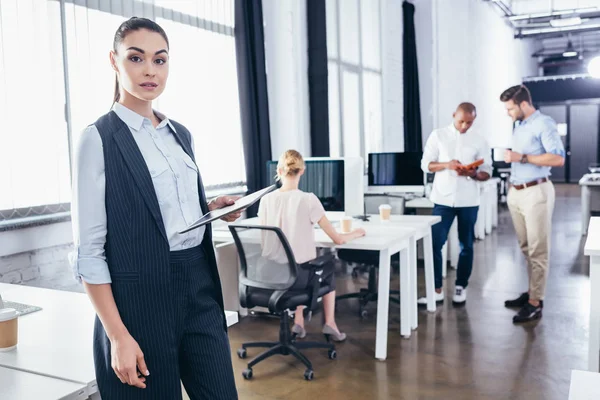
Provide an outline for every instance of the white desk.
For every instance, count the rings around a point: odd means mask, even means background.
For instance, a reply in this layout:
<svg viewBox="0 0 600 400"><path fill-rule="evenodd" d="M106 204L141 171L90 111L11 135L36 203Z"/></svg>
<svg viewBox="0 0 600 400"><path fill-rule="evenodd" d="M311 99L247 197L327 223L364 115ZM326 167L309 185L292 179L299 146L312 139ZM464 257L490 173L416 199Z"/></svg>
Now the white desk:
<svg viewBox="0 0 600 400"><path fill-rule="evenodd" d="M432 226L440 222L442 217L437 216L415 215L392 215L389 223L385 223L384 226L412 227L416 230L415 243L413 247L416 255L416 241L422 240L424 253L425 269L425 280L427 304L427 310L430 312L435 312L436 308L433 258L432 239ZM418 328L417 305L417 273L416 264L411 272L411 289L413 292L412 302L413 322L413 329ZM371 218L372 223L381 223L378 215Z"/></svg>
<svg viewBox="0 0 600 400"><path fill-rule="evenodd" d="M93 359L93 332L95 312L86 294L0 283L0 291L6 300L40 306L44 309L19 318L19 336L17 349L9 352L0 352L0 366L30 373L83 384L87 389L87 394L91 396L97 393L97 387ZM237 322L237 312L226 311L226 318L228 326Z"/></svg>
<svg viewBox="0 0 600 400"><path fill-rule="evenodd" d="M414 246L417 230L413 228L389 225L365 224L363 226L367 232L366 236L357 239L343 245L336 246L330 238L320 229L315 229L315 238L317 247L332 248L330 247L360 250L372 250L379 251L379 270L378 293L388 293L390 289L390 259L393 254L400 252L401 275L400 280L401 304L400 316L401 322L401 335L406 338L410 337L414 314L412 309L415 295L411 287L412 282L411 271L416 270L416 252L410 251ZM381 360L385 360L387 355L388 316L389 310L389 296L380 295L377 302L377 315L375 357ZM215 241L225 242L231 239L231 234L228 228L215 228L212 233ZM258 225L258 218L252 218L237 222L238 225ZM260 244L260 235L256 235L256 241Z"/></svg>
<svg viewBox="0 0 600 400"><path fill-rule="evenodd" d="M571 376L571 380L568 400L596 400L600 399L600 374L598 373L585 371L573 370Z"/></svg>
<svg viewBox="0 0 600 400"><path fill-rule="evenodd" d="M457 268L460 251L460 243L458 237L457 221L455 219L450 229L447 240L442 249L442 276L445 278L447 274L447 266L449 260L450 262L450 267ZM411 200L406 203L406 207L425 210L430 210L434 208L434 203L426 197Z"/></svg>
<svg viewBox="0 0 600 400"><path fill-rule="evenodd" d="M581 204L582 212L581 217L582 235L586 235L592 208L596 209L596 210L600 208L600 174L586 174L580 179L579 184L581 188Z"/></svg>
<svg viewBox="0 0 600 400"><path fill-rule="evenodd" d="M588 355L588 370L594 372L599 372L600 362L600 217L594 217L590 219L588 234L584 249L584 255L590 256L590 315Z"/></svg>
<svg viewBox="0 0 600 400"><path fill-rule="evenodd" d="M87 389L85 385L48 377L8 368L0 367L0 398L7 400L83 400L88 398Z"/></svg>

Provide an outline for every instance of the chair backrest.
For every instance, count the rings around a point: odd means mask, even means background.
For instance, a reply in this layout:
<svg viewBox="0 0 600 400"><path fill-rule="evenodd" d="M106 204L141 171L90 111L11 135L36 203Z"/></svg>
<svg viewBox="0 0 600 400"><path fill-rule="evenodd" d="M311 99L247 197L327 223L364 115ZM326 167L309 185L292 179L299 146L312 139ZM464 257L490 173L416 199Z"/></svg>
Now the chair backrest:
<svg viewBox="0 0 600 400"><path fill-rule="evenodd" d="M289 242L280 228L272 226L264 226L232 224L229 228L233 236L239 256L241 269L240 274L240 284L249 287L273 290L285 290L290 288L296 280L298 267Z"/></svg>

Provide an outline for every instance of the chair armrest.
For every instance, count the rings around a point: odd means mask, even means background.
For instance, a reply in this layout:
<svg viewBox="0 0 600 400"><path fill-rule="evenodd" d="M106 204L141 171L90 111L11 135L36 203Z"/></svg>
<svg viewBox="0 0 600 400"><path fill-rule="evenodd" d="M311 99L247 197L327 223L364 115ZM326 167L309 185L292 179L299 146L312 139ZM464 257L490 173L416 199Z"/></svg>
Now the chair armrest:
<svg viewBox="0 0 600 400"><path fill-rule="evenodd" d="M328 263L334 260L335 257L333 253L329 253L322 256L316 258L304 264L308 267L322 267Z"/></svg>

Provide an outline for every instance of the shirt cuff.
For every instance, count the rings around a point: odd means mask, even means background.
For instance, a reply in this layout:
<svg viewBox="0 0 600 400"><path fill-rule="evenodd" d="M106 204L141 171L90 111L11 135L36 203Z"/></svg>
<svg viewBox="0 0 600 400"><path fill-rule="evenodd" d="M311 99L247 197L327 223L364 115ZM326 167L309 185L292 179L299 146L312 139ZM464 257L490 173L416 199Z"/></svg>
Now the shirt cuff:
<svg viewBox="0 0 600 400"><path fill-rule="evenodd" d="M108 265L105 260L95 257L80 257L77 251L69 254L69 259L75 279L80 283L83 281L90 284L110 284L112 282Z"/></svg>

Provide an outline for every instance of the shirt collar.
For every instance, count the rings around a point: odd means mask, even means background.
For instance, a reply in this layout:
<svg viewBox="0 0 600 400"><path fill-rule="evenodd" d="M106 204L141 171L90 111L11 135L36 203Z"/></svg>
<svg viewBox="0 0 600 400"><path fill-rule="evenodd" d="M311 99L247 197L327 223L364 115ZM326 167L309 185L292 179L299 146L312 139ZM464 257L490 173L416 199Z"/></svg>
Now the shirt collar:
<svg viewBox="0 0 600 400"><path fill-rule="evenodd" d="M461 134L455 126L453 122L449 125L449 130L456 135L459 136L469 134L467 133L471 132L471 129L467 130L468 131L463 134Z"/></svg>
<svg viewBox="0 0 600 400"><path fill-rule="evenodd" d="M112 108L112 109L123 122L136 131L139 131L142 127L145 121L151 122L149 119L142 116L133 111L119 103L115 103ZM176 129L165 115L155 110L153 110L156 116L161 120L160 124L155 128L158 129L167 125L168 125L174 133L176 133Z"/></svg>
<svg viewBox="0 0 600 400"><path fill-rule="evenodd" d="M529 123L533 121L541 115L541 112L538 110L537 109L534 113L524 120L523 120L519 122L519 126Z"/></svg>

